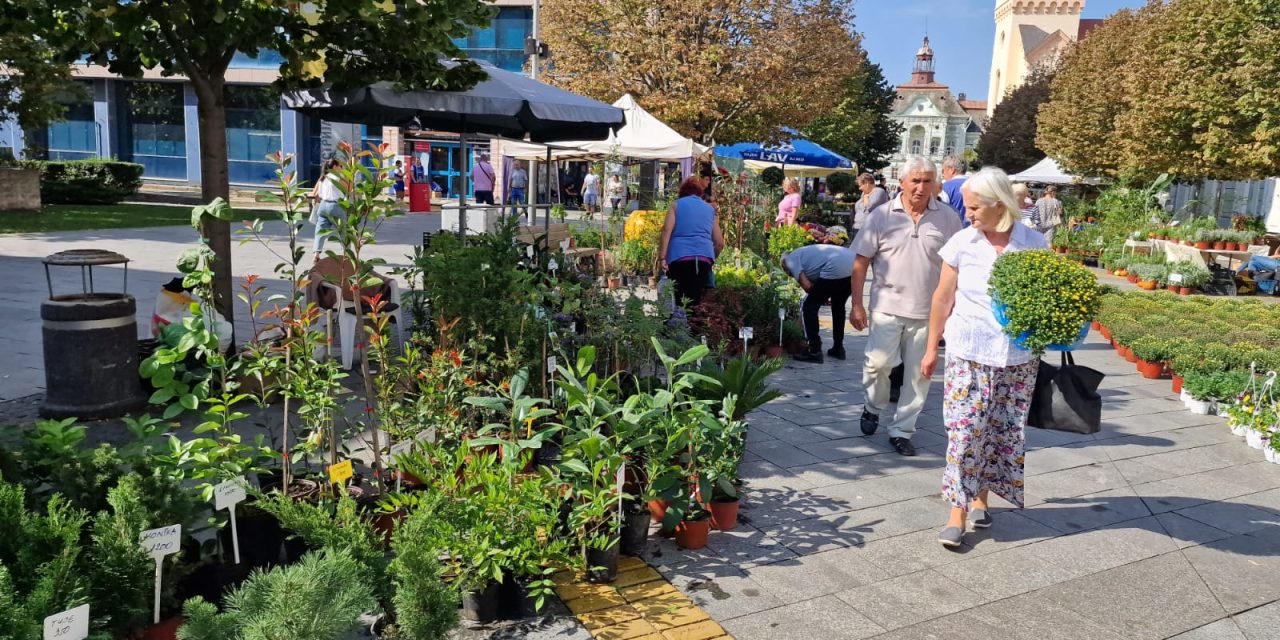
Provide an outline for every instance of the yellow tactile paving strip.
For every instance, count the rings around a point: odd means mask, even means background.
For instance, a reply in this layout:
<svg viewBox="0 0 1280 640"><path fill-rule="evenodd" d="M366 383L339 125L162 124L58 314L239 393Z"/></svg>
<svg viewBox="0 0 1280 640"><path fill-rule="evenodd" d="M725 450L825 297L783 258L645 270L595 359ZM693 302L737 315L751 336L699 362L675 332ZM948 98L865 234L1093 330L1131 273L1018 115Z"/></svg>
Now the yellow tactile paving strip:
<svg viewBox="0 0 1280 640"><path fill-rule="evenodd" d="M566 570L553 575L557 594L576 617L599 640L732 640L731 636L704 611L670 584L662 575L638 558L624 557L619 560L619 574L612 584L588 584L581 573Z"/></svg>

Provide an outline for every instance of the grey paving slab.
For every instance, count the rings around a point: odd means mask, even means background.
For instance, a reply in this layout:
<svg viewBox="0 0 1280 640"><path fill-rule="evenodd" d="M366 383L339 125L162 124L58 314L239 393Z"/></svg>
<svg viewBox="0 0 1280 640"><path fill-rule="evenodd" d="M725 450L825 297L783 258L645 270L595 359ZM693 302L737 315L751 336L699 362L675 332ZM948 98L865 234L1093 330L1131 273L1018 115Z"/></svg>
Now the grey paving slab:
<svg viewBox="0 0 1280 640"><path fill-rule="evenodd" d="M1112 462L1097 462L1090 464L1036 476L1034 484L1038 489L1035 503L1064 498L1071 498L1098 493L1114 489L1125 487L1129 484L1126 478ZM1028 498L1026 503L1033 504L1032 500Z"/></svg>
<svg viewBox="0 0 1280 640"><path fill-rule="evenodd" d="M1211 502L1175 512L1186 517L1234 534L1250 533L1266 529L1262 534L1280 536L1280 517L1269 511L1244 504L1232 502Z"/></svg>
<svg viewBox="0 0 1280 640"><path fill-rule="evenodd" d="M968 617L1000 631L993 638L1007 638L1019 640L1074 640L1078 639L1103 640L1128 640L1127 637L1104 625L1079 616L1076 612L1056 604L1044 597L1037 591L986 604L967 612Z"/></svg>
<svg viewBox="0 0 1280 640"><path fill-rule="evenodd" d="M1272 639L1280 637L1280 602L1269 604L1238 614L1233 621L1248 640L1257 640Z"/></svg>
<svg viewBox="0 0 1280 640"><path fill-rule="evenodd" d="M747 568L759 565L794 559L796 554L772 537L751 525L741 523L733 530L720 532L709 538L708 547L729 562L743 568Z"/></svg>
<svg viewBox="0 0 1280 640"><path fill-rule="evenodd" d="M784 468L793 468L822 462L819 458L789 443L779 440L749 444L747 449L767 461Z"/></svg>
<svg viewBox="0 0 1280 640"><path fill-rule="evenodd" d="M845 602L872 621L888 631L975 607L985 602L983 597L935 571L927 570L873 583L837 593L836 597Z"/></svg>
<svg viewBox="0 0 1280 640"><path fill-rule="evenodd" d="M663 567L658 570L675 586L718 622L777 608L783 604L780 600L746 575L740 568L725 564L705 563Z"/></svg>
<svg viewBox="0 0 1280 640"><path fill-rule="evenodd" d="M722 622L722 626L734 637L740 640L811 640L818 638L833 640L857 640L883 633L883 629L834 596L825 596Z"/></svg>
<svg viewBox="0 0 1280 640"><path fill-rule="evenodd" d="M746 569L747 576L785 603L789 604L828 595L884 580L890 577L888 573L871 563L858 547L830 550L765 565L759 565Z"/></svg>
<svg viewBox="0 0 1280 640"><path fill-rule="evenodd" d="M1171 640L1248 640L1232 618L1224 618L1222 619L1172 637Z"/></svg>
<svg viewBox="0 0 1280 640"><path fill-rule="evenodd" d="M1233 534L1192 519L1175 512L1159 513L1154 516L1163 530L1167 533L1179 548L1184 548L1213 542L1230 537Z"/></svg>
<svg viewBox="0 0 1280 640"><path fill-rule="evenodd" d="M828 462L870 455L883 454L893 450L888 443L878 438L861 436L832 440L822 436L818 436L821 440L812 440L808 443L796 443L801 449L822 461ZM812 435L816 435L811 430L805 429Z"/></svg>
<svg viewBox="0 0 1280 640"><path fill-rule="evenodd" d="M1027 547L1028 551L1079 574L1085 575L1100 572L1177 550L1178 546L1154 516L1148 516L1088 531L1047 539Z"/></svg>
<svg viewBox="0 0 1280 640"><path fill-rule="evenodd" d="M799 446L804 449L803 445L826 442L830 440L827 436L816 432L810 429L785 421L779 420L758 425L752 424L752 430L757 428L772 438L792 445Z"/></svg>
<svg viewBox="0 0 1280 640"><path fill-rule="evenodd" d="M942 617L901 628L876 636L876 640L989 640L993 638L1010 638L1009 630L998 628L974 617L971 612L959 612Z"/></svg>
<svg viewBox="0 0 1280 640"><path fill-rule="evenodd" d="M1229 614L1239 613L1280 599L1280 539L1273 535L1265 538L1246 534L1234 536L1202 545L1188 548L1181 551Z"/></svg>
<svg viewBox="0 0 1280 640"><path fill-rule="evenodd" d="M1074 611L1087 619L1102 624L1128 638L1166 638L1222 618L1226 613L1213 594L1200 579L1195 568L1176 551L1044 588L1036 594L1054 603ZM1172 608L1168 603L1179 603Z"/></svg>
<svg viewBox="0 0 1280 640"><path fill-rule="evenodd" d="M1023 512L1027 517L1059 531L1072 532L1101 527L1106 525L1151 515L1150 511L1142 499L1137 496L1132 489L1126 487L1073 498L1065 498L1046 502L1028 508Z"/></svg>
<svg viewBox="0 0 1280 640"><path fill-rule="evenodd" d="M939 567L937 571L990 599L998 599L1014 596L1078 577L1076 572L1042 557L1029 546L1021 546L995 553L972 558Z"/></svg>

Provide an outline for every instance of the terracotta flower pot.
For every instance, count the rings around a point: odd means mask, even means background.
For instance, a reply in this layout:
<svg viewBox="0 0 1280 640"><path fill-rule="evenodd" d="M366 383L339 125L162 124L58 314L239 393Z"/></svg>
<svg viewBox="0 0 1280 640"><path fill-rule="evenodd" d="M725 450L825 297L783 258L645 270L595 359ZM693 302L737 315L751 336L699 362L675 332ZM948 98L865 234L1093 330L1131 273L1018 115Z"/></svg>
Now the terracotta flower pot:
<svg viewBox="0 0 1280 640"><path fill-rule="evenodd" d="M1131 283L1138 283L1139 279L1138 275L1134 273L1129 273L1127 276L1127 280Z"/></svg>
<svg viewBox="0 0 1280 640"><path fill-rule="evenodd" d="M779 358L784 356L786 352L783 346L779 345L768 345L763 348L762 352L765 357L774 358Z"/></svg>
<svg viewBox="0 0 1280 640"><path fill-rule="evenodd" d="M677 525L675 536L676 544L682 548L692 550L700 549L706 546L711 526L711 519L708 515L698 520L690 521L683 521Z"/></svg>
<svg viewBox="0 0 1280 640"><path fill-rule="evenodd" d="M1181 296L1190 296L1193 291L1190 287L1184 287L1179 288L1178 294Z"/></svg>
<svg viewBox="0 0 1280 640"><path fill-rule="evenodd" d="M1099 331L1103 338L1107 340L1112 340L1112 336L1109 328L1104 325L1099 325Z"/></svg>
<svg viewBox="0 0 1280 640"><path fill-rule="evenodd" d="M1152 280L1142 280L1137 283L1139 287L1144 290L1154 290L1158 287L1156 281Z"/></svg>
<svg viewBox="0 0 1280 640"><path fill-rule="evenodd" d="M178 629L184 624L185 619L179 616L166 619L157 624L152 625L146 628L142 635L143 640L175 640Z"/></svg>
<svg viewBox="0 0 1280 640"><path fill-rule="evenodd" d="M1198 241L1193 244L1197 250L1208 250L1212 246L1210 242L1204 241Z"/></svg>
<svg viewBox="0 0 1280 640"><path fill-rule="evenodd" d="M658 523L662 522L663 519L670 504L670 500L652 500L647 503L653 522Z"/></svg>
<svg viewBox="0 0 1280 640"><path fill-rule="evenodd" d="M1181 394L1184 381L1183 377L1175 374L1172 377L1172 394Z"/></svg>
<svg viewBox="0 0 1280 640"><path fill-rule="evenodd" d="M1129 347L1125 347L1124 356L1125 360L1131 363L1137 363L1138 359L1136 355Z"/></svg>
<svg viewBox="0 0 1280 640"><path fill-rule="evenodd" d="M712 501L709 506L711 514L711 526L717 530L726 531L736 528L738 521L738 514L740 502L737 498L727 501Z"/></svg>
<svg viewBox="0 0 1280 640"><path fill-rule="evenodd" d="M1225 250L1225 242L1221 241L1216 241L1212 243L1211 248L1214 250Z"/></svg>
<svg viewBox="0 0 1280 640"><path fill-rule="evenodd" d="M1164 367L1163 363L1155 363L1139 360L1137 365L1140 375L1147 379L1160 379L1163 374Z"/></svg>
<svg viewBox="0 0 1280 640"><path fill-rule="evenodd" d="M1101 331L1102 329L1102 325L1097 321L1095 320L1091 322L1091 326L1092 330L1097 331Z"/></svg>

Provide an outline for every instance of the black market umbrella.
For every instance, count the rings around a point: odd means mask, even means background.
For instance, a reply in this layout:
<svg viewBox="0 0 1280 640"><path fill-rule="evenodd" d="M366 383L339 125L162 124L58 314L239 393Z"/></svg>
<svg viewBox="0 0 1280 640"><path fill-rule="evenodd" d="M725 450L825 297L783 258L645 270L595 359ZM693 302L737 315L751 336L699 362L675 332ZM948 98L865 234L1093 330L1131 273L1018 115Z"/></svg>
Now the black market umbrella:
<svg viewBox="0 0 1280 640"><path fill-rule="evenodd" d="M603 140L626 123L622 109L563 90L516 73L509 72L482 61L475 61L489 77L467 91L428 90L400 91L388 81L342 91L335 90L330 86L284 92L283 97L286 106L300 113L330 121L380 126L408 127L460 133L465 154L468 134L487 134L520 140L526 138L539 143L579 140ZM469 172L464 171L459 203L460 213L460 234L465 234ZM441 61L448 68L456 66L460 60Z"/></svg>
<svg viewBox="0 0 1280 640"><path fill-rule="evenodd" d="M625 123L624 112L620 109L496 67L486 62L475 61L489 77L467 91L422 90L418 91L398 91L392 83L382 82L339 92L329 87L288 91L283 94L284 103L293 110L329 121L400 127L415 125L419 128L468 134L475 133L522 139L527 135L533 142L551 142L569 140L602 140ZM460 61L444 61L446 67L456 66Z"/></svg>

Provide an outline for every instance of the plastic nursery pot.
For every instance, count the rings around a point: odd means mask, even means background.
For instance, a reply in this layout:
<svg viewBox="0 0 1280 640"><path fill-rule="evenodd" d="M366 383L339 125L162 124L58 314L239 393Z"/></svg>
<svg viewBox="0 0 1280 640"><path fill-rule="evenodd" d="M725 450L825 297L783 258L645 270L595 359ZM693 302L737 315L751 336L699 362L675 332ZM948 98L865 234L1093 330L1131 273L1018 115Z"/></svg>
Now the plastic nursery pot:
<svg viewBox="0 0 1280 640"><path fill-rule="evenodd" d="M1198 241L1193 244L1197 250L1206 250L1210 249L1211 245L1209 242Z"/></svg>
<svg viewBox="0 0 1280 640"><path fill-rule="evenodd" d="M763 352L764 356L771 358L779 358L785 355L785 349L780 345L771 345L764 347Z"/></svg>
<svg viewBox="0 0 1280 640"><path fill-rule="evenodd" d="M709 504L711 515L711 525L714 529L724 531L734 530L738 523L738 515L740 503L738 498L729 499L714 500Z"/></svg>
<svg viewBox="0 0 1280 640"><path fill-rule="evenodd" d="M503 591L501 583L490 580L483 590L475 591L469 591L462 595L462 602L461 617L466 620L477 622L489 622L499 619L501 608Z"/></svg>
<svg viewBox="0 0 1280 640"><path fill-rule="evenodd" d="M587 582L599 584L612 582L617 576L620 547L619 541L616 539L604 550L587 547L584 554L586 567L585 574Z"/></svg>
<svg viewBox="0 0 1280 640"><path fill-rule="evenodd" d="M659 524L663 519L670 504L670 500L649 500L648 506L652 521Z"/></svg>
<svg viewBox="0 0 1280 640"><path fill-rule="evenodd" d="M1133 273L1129 273L1126 277L1130 283L1137 283L1139 279L1137 274Z"/></svg>
<svg viewBox="0 0 1280 640"><path fill-rule="evenodd" d="M176 640L178 629L185 623L185 619L179 616L175 616L161 621L160 623L149 626L143 631L142 640Z"/></svg>
<svg viewBox="0 0 1280 640"><path fill-rule="evenodd" d="M1221 241L1216 241L1212 243L1212 250L1225 250L1225 243Z"/></svg>
<svg viewBox="0 0 1280 640"><path fill-rule="evenodd" d="M1161 379L1164 369L1163 363L1156 363L1139 360L1137 366L1139 372L1143 378L1150 379Z"/></svg>
<svg viewBox="0 0 1280 640"><path fill-rule="evenodd" d="M1123 355L1126 361L1136 364L1138 360L1136 354L1133 353L1132 349L1125 347Z"/></svg>
<svg viewBox="0 0 1280 640"><path fill-rule="evenodd" d="M1183 377L1176 375L1172 375L1172 393L1176 394L1180 394L1182 390L1184 380Z"/></svg>
<svg viewBox="0 0 1280 640"><path fill-rule="evenodd" d="M1101 332L1102 330L1102 325L1097 321L1095 320L1091 322L1091 326L1093 330Z"/></svg>
<svg viewBox="0 0 1280 640"><path fill-rule="evenodd" d="M1193 292L1192 288L1188 287L1180 287L1178 294L1181 296L1190 296Z"/></svg>
<svg viewBox="0 0 1280 640"><path fill-rule="evenodd" d="M709 515L704 515L699 520L683 521L677 525L675 535L676 542L679 547L690 550L702 549L706 546L711 526L711 519Z"/></svg>
<svg viewBox="0 0 1280 640"><path fill-rule="evenodd" d="M650 513L644 505L638 505L638 508L629 507L624 510L624 525L621 535L621 553L630 556L639 556L644 552L647 545L652 518Z"/></svg>

